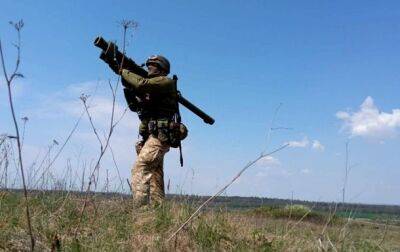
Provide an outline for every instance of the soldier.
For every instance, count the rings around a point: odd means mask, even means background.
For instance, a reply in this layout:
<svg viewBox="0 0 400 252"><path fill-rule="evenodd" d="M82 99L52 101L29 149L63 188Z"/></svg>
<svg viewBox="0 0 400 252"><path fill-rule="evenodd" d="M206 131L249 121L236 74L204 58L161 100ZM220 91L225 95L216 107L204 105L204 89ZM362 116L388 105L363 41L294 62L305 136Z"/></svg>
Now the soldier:
<svg viewBox="0 0 400 252"><path fill-rule="evenodd" d="M164 190L163 169L163 165L164 155L170 150L170 125L177 110L177 99L176 80L167 77L170 71L170 63L166 58L160 55L150 56L146 62L148 70L148 79L122 68L119 72L123 79L123 85L130 88L133 88L140 98L140 110L138 112L141 123L139 128L139 132L143 139L136 144L137 159L132 169L132 177L131 181L135 206L140 207L149 204L156 205L162 202L165 196Z"/></svg>
<svg viewBox="0 0 400 252"><path fill-rule="evenodd" d="M212 125L215 122L214 119L183 97L177 89L177 77L174 75L172 79L167 77L170 72L170 63L166 58L160 55L152 56L146 61L147 71L137 64L131 59L119 51L116 44L105 40L99 36L94 41L94 45L102 50L99 58L103 60L117 74L122 76L122 83L124 86L124 94L131 111L137 112L141 123L139 129L139 133L143 139L136 144L137 159L132 170L132 189L134 196L134 204L139 207L149 203L155 205L162 202L164 198L163 163L164 155L169 151L170 147L175 148L179 148L180 154L180 163L183 167L183 161L181 147L181 141L186 138L188 131L184 124L181 121L179 110L179 104L181 104L198 116L205 122Z"/></svg>

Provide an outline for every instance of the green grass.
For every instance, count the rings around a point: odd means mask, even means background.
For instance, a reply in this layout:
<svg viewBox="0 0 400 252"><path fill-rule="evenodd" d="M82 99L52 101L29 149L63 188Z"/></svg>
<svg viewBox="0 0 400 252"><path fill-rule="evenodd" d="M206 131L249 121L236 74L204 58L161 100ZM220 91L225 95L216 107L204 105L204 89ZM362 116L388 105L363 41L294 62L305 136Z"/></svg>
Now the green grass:
<svg viewBox="0 0 400 252"><path fill-rule="evenodd" d="M340 217L347 218L350 216L352 217L350 218L368 219L368 220L385 222L388 221L399 221L400 219L400 215L391 215L382 213L370 212L361 212L353 211L355 212L347 211L340 211L335 214Z"/></svg>
<svg viewBox="0 0 400 252"><path fill-rule="evenodd" d="M303 205L295 205L283 207L262 207L249 210L233 211L225 209L208 209L186 226L175 238L168 242L168 238L195 209L193 204L171 201L154 208L133 210L130 198L91 196L81 223L78 222L84 196L71 195L64 193L48 193L31 196L29 202L32 212L32 223L37 244L37 251L50 250L58 242L60 251L128 251L137 250L152 251L156 250L165 251L183 250L188 251L244 251L253 250L257 251L318 250L349 250L368 251L400 249L400 226L375 223L359 223L355 220L348 221L338 216L332 217L327 213L317 212ZM29 241L26 229L26 223L23 197L21 193L0 192L0 250L23 251L29 250ZM79 223L76 238L73 234Z"/></svg>
<svg viewBox="0 0 400 252"><path fill-rule="evenodd" d="M303 220L323 224L330 218L330 222L339 222L340 220L336 214L331 216L329 213L318 211L314 211L307 206L299 205L287 205L286 207L272 206L265 206L249 210L246 212L251 215L261 216L267 218L278 218L296 220Z"/></svg>

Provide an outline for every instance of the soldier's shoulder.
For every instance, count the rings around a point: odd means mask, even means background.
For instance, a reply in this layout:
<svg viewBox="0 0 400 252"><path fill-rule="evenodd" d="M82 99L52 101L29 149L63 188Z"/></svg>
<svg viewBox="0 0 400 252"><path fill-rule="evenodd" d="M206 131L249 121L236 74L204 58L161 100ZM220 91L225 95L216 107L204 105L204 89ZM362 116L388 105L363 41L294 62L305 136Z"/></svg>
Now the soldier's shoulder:
<svg viewBox="0 0 400 252"><path fill-rule="evenodd" d="M158 80L171 81L174 79L167 77L169 76L157 76L150 79Z"/></svg>
<svg viewBox="0 0 400 252"><path fill-rule="evenodd" d="M175 81L167 76L158 76L156 77L151 78L152 81L159 83L172 83Z"/></svg>

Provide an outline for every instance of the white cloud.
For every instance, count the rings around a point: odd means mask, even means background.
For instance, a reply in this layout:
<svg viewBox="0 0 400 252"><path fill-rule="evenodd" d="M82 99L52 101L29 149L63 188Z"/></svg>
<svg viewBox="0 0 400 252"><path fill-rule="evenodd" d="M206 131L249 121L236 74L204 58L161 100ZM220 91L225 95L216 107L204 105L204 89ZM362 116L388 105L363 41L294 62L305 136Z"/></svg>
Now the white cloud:
<svg viewBox="0 0 400 252"><path fill-rule="evenodd" d="M313 140L312 144L312 148L316 150L323 151L324 151L325 147L325 146L320 143L321 142L317 140Z"/></svg>
<svg viewBox="0 0 400 252"><path fill-rule="evenodd" d="M85 82L69 85L61 91L54 93L46 94L44 97L40 97L37 105L32 108L25 111L25 114L41 119L51 119L71 117L78 118L84 110L83 102L78 98L83 94L89 95L87 102L91 116L94 122L96 127L103 128L109 128L111 113L113 104L112 101L112 95L107 82L103 81L89 81ZM117 99L115 103L115 112L114 119L118 120L124 115L124 117L119 123L118 128L133 129L137 128L139 121L136 115L128 111L123 115L127 107L125 100L121 99ZM119 92L116 98L121 98L122 97ZM87 120L87 116L85 115L83 120Z"/></svg>
<svg viewBox="0 0 400 252"><path fill-rule="evenodd" d="M272 177L285 177L285 178L290 176L294 174L290 172L285 169L281 168L275 168L267 167L256 173L255 176L259 178Z"/></svg>
<svg viewBox="0 0 400 252"><path fill-rule="evenodd" d="M285 143L290 145L289 146L289 147L296 148L307 148L309 147L316 150L323 151L324 151L325 147L326 146L322 145L320 141L315 139L315 140L310 141L306 135L302 140L298 141L289 141Z"/></svg>
<svg viewBox="0 0 400 252"><path fill-rule="evenodd" d="M271 177L288 177L292 175L292 173L283 168L281 163L277 158L270 156L266 156L258 161L257 164L259 167L259 169L255 176L260 178L273 176Z"/></svg>
<svg viewBox="0 0 400 252"><path fill-rule="evenodd" d="M289 147L299 148L303 148L308 147L310 143L307 137L305 137L300 141L290 141L286 143L289 144Z"/></svg>
<svg viewBox="0 0 400 252"><path fill-rule="evenodd" d="M303 168L300 172L303 174L308 174L312 171L306 168L304 170Z"/></svg>
<svg viewBox="0 0 400 252"><path fill-rule="evenodd" d="M101 86L106 87L104 86L109 85L104 81L99 81L101 80L97 81L89 81L72 84L68 85L66 89L67 92L74 95L78 96L82 94L82 93L89 94L96 92L98 87Z"/></svg>
<svg viewBox="0 0 400 252"><path fill-rule="evenodd" d="M113 104L111 97L100 96L96 96L90 100L89 109L90 114L94 122L103 128L108 128L110 124L112 108ZM139 120L134 114L129 111L125 112L126 106L122 102L116 102L114 108L114 119L115 121L119 119L124 115L124 120L121 120L118 127L123 127L128 129L132 129L137 128ZM82 112L83 106L82 102L70 101L68 106L63 106L64 110L68 113L75 116L79 116ZM125 117L129 117L131 120L125 120Z"/></svg>
<svg viewBox="0 0 400 252"><path fill-rule="evenodd" d="M271 156L267 156L263 158L258 161L257 164L261 166L277 166L281 164L279 160L276 158Z"/></svg>
<svg viewBox="0 0 400 252"><path fill-rule="evenodd" d="M350 135L354 137L355 136L365 137L382 138L389 137L397 134L400 127L400 109L393 109L391 113L384 112L380 111L374 103L373 97L368 96L360 106L359 111L354 112L350 112L340 111L336 113L336 117L344 122L343 126L345 130L348 130Z"/></svg>

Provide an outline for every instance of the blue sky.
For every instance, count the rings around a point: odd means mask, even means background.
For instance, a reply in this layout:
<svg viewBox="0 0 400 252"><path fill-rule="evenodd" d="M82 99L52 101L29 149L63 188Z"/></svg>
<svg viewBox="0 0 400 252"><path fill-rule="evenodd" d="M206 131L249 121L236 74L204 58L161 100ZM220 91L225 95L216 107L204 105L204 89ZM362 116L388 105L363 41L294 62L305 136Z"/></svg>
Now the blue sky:
<svg viewBox="0 0 400 252"><path fill-rule="evenodd" d="M124 19L133 19L139 23L138 29L129 35L128 55L142 63L149 55L161 53L171 60L171 72L179 75L179 88L185 96L215 118L216 124L210 127L183 108L183 118L191 133L184 143L185 168L180 168L177 151L173 148L166 158L165 177L171 181L171 192L210 194L227 182L249 161L257 157L267 146L266 140L275 109L281 104L273 127L288 127L292 129L272 131L268 145L269 150L289 142L291 147L257 164L228 189L227 195L239 195L290 198L292 193L298 199L332 201L341 200L341 189L343 185L345 157L345 143L349 140L351 170L348 182L346 199L353 202L400 204L399 163L400 104L398 99L400 75L398 68L400 64L400 4L395 1L377 2L373 1L175 1L36 1L6 1L2 3L0 19L0 36L8 62L12 61L15 51L11 44L17 38L7 21L23 19L26 24L22 32L23 47L21 71L27 77L17 81L15 100L20 117L28 116L24 154L27 168L38 154L43 156L52 139L63 142L82 111L82 106L78 98L81 93L90 94L94 121L100 129L106 127L111 99L107 79L117 80L112 72L98 58L99 50L91 44L98 34L121 45L122 30L118 22ZM63 176L67 159L77 159L88 164L95 158L99 147L84 116L74 137L52 169L54 173ZM135 158L133 147L137 134L137 118L131 113L124 117L113 138L112 145L122 178L128 178ZM12 133L12 125L5 94L6 89L3 80L0 87L0 133ZM115 177L116 172L108 154L103 163L99 181L104 181L105 170ZM118 112L122 113L125 105L121 89L118 95ZM82 164L75 163L74 174L81 174ZM116 177L112 182L118 184Z"/></svg>

